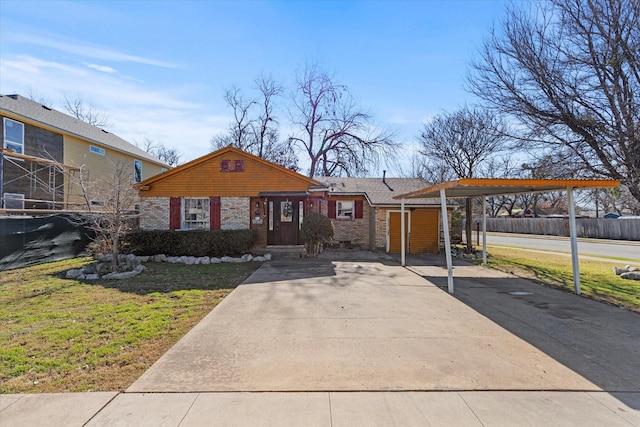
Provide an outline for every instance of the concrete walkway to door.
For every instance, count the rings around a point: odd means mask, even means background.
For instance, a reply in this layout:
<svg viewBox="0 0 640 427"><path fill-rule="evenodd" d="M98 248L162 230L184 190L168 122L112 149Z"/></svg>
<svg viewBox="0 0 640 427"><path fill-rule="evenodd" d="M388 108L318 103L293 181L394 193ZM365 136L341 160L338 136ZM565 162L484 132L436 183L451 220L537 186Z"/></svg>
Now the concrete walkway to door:
<svg viewBox="0 0 640 427"><path fill-rule="evenodd" d="M445 273L439 258L409 258L410 268L401 268L394 260L365 259L347 261L280 259L265 264L230 295L126 391L114 397L90 419L89 425L329 425L640 425L640 315L478 267L460 265L456 270L456 296L447 295ZM5 415L0 397L0 420ZM514 291L530 293L510 295Z"/></svg>

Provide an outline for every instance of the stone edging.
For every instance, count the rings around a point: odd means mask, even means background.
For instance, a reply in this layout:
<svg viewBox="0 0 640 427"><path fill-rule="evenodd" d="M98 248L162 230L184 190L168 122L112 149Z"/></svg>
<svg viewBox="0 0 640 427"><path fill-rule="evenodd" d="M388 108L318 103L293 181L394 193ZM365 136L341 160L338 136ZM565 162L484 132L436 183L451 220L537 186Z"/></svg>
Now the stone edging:
<svg viewBox="0 0 640 427"><path fill-rule="evenodd" d="M98 254L94 256L98 264L91 264L91 268L84 267L81 269L76 269L68 270L64 276L68 279L88 280L109 279L124 279L136 276L147 268L142 263L149 262L157 262L180 263L188 265L227 263L258 262L270 261L272 257L270 253L264 255L254 256L251 254L246 254L238 258L225 256L220 258L216 257L199 257L185 256L175 257L162 254L151 256L137 256L133 254L123 255L119 256L120 263L125 265L130 269L127 271L108 273L107 263L111 263L112 259L112 254Z"/></svg>

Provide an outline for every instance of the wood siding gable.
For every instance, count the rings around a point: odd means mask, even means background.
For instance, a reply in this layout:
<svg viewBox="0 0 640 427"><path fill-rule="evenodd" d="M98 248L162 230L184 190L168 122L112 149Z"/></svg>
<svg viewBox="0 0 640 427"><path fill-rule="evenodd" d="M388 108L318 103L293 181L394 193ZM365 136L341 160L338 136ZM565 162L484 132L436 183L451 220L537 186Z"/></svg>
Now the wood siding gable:
<svg viewBox="0 0 640 427"><path fill-rule="evenodd" d="M177 168L146 180L140 184L140 197L204 197L217 196L228 197L247 196L256 197L260 192L293 191L307 191L310 186L318 186L319 183L307 177L232 147L227 147L194 160Z"/></svg>

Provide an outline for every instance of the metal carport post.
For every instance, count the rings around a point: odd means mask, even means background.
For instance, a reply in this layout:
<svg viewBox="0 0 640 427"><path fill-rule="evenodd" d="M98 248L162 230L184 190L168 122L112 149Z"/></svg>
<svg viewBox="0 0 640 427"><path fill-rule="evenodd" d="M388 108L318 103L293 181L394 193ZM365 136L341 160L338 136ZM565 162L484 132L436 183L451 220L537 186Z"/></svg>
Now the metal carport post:
<svg viewBox="0 0 640 427"><path fill-rule="evenodd" d="M448 275L448 293L454 293L453 274L452 257L451 253L450 234L446 232L444 233L445 243L445 247ZM404 219L405 211L405 200L404 197L401 201L401 265L406 267L405 229L405 223ZM440 200L442 212L443 230L449 230L445 188L440 190Z"/></svg>
<svg viewBox="0 0 640 427"><path fill-rule="evenodd" d="M454 294L453 271L450 237L449 229L447 208L446 203L446 191L443 187L440 191L440 196L442 215L443 227L445 239L445 248L447 267L448 277L447 281L448 285L448 291L450 294Z"/></svg>

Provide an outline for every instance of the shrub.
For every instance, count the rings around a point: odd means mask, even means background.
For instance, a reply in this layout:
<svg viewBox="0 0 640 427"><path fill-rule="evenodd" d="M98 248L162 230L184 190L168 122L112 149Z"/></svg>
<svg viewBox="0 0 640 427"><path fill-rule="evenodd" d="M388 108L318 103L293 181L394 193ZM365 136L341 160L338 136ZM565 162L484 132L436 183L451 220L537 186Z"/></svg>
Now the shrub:
<svg viewBox="0 0 640 427"><path fill-rule="evenodd" d="M165 230L143 230L128 233L123 239L123 246L127 252L143 256L147 255L164 254L171 256L204 256L215 257L241 255L250 252L254 242L255 232L251 230L193 230L187 231Z"/></svg>
<svg viewBox="0 0 640 427"><path fill-rule="evenodd" d="M301 229L302 238L304 239L307 252L310 257L317 257L320 250L320 245L333 237L334 233L333 225L329 218L320 214L310 214L304 218Z"/></svg>

